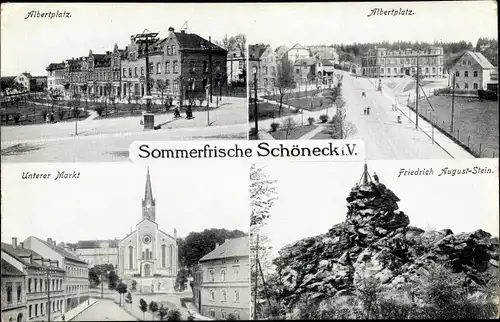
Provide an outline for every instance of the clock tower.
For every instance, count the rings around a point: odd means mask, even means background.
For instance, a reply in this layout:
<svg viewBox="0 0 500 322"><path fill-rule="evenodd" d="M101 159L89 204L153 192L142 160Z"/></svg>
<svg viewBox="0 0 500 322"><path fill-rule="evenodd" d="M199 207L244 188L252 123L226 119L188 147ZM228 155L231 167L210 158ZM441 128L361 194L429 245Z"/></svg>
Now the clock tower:
<svg viewBox="0 0 500 322"><path fill-rule="evenodd" d="M142 219L148 219L154 222L155 222L155 200L153 197L151 182L149 168L148 166L147 173L146 183L145 190L145 196L142 202Z"/></svg>

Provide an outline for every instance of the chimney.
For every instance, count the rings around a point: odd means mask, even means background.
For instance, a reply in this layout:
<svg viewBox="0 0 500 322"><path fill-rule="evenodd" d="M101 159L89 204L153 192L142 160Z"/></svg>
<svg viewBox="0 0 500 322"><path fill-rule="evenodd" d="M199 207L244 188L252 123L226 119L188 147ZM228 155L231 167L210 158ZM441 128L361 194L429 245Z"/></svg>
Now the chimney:
<svg viewBox="0 0 500 322"><path fill-rule="evenodd" d="M12 247L15 249L17 249L17 237L12 237Z"/></svg>
<svg viewBox="0 0 500 322"><path fill-rule="evenodd" d="M185 31L184 29L180 31L182 32L180 33L183 33L184 35Z"/></svg>

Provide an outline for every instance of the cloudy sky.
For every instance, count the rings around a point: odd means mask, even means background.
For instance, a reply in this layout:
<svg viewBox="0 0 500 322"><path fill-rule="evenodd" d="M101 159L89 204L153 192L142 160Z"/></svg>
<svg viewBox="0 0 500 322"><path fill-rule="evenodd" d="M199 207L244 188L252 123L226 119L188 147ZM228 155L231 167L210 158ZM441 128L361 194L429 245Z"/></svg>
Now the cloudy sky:
<svg viewBox="0 0 500 322"><path fill-rule="evenodd" d="M124 238L141 219L147 167L127 162L123 163L47 164L2 164L2 187L9 187L2 190L1 214L2 218L1 236L3 242L10 242L12 237L22 240L31 235L45 239L49 237L57 241L75 242L79 240L115 238ZM248 194L248 167L239 163L218 163L203 165L203 167L185 166L179 163L174 167L166 165L150 167L153 192L156 202L156 219L160 229L171 235L176 227L179 236L184 237L190 232L213 228L238 229L247 232L249 223ZM21 180L24 171L55 174L64 170L68 172L80 171L80 178L66 181L55 180Z"/></svg>
<svg viewBox="0 0 500 322"><path fill-rule="evenodd" d="M426 229L439 229L450 228L454 233L467 232L482 229L496 236L499 235L499 215L498 159L479 159L475 160L423 160L401 161L368 161L369 174L376 172L382 182L400 198L399 207L410 218L410 225ZM274 253L286 245L300 239L326 233L333 225L344 221L347 211L347 197L354 184L359 181L364 167L364 162L341 162L335 163L319 162L315 164L302 162L289 162L285 164L274 163L265 165L265 170L272 179L278 180L278 199L271 211L271 217L263 232L270 237ZM490 174L447 177L438 177L439 169L446 167L458 169L476 166L487 166L495 170ZM401 168L414 169L421 168L434 168L435 176L417 176L397 177Z"/></svg>
<svg viewBox="0 0 500 322"><path fill-rule="evenodd" d="M495 1L468 1L456 2L446 1L442 2L336 3L307 3L202 4L155 4L151 3L109 4L63 4L59 3L21 4L14 3L2 4L1 23L1 75L14 75L24 71L29 71L36 75L46 75L45 68L50 63L73 57L87 55L91 48L95 53L113 49L115 42L123 49L128 43L130 35L140 33L146 28L165 36L170 25L178 30L188 21L189 31L206 38L211 35L214 40L244 32L249 43L267 43L274 47L283 44L291 46L298 42L304 45L349 43L390 40L451 41L464 40L475 44L478 37L497 37L497 9ZM31 10L43 12L53 11L70 12L72 18L46 19L24 19ZM414 16L368 16L373 8L413 10Z"/></svg>

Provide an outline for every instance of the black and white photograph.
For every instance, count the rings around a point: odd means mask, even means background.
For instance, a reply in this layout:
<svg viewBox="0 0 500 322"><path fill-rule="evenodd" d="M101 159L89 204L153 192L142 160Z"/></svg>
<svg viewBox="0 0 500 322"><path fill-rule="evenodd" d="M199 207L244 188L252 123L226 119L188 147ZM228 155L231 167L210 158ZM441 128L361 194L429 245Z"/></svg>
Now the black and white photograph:
<svg viewBox="0 0 500 322"><path fill-rule="evenodd" d="M135 140L247 140L246 36L243 25L233 18L238 15L237 4L135 4L131 3L99 4L42 3L38 4L2 3L1 22L1 148L2 162L84 162L121 161L128 157L128 146Z"/></svg>
<svg viewBox="0 0 500 322"><path fill-rule="evenodd" d="M498 46L497 3L492 1L462 1L428 2L415 2L311 3L305 8L302 3L270 4L255 18L262 33L249 33L249 139L273 140L362 139L366 142L368 160L399 159L465 159L498 157Z"/></svg>
<svg viewBox="0 0 500 322"><path fill-rule="evenodd" d="M322 319L470 319L498 317L499 298L498 277L499 245L498 160L490 159L472 160L424 160L348 162L337 163L317 162L259 163L252 166L250 177L251 215L250 241L252 309L252 318L257 320L288 319L317 320Z"/></svg>
<svg viewBox="0 0 500 322"><path fill-rule="evenodd" d="M212 165L197 168L179 165L175 167L137 165L123 162L70 165L14 163L2 166L2 185L10 188L2 190L2 313L2 321L52 321L225 320L249 320L249 262L248 167L240 164Z"/></svg>

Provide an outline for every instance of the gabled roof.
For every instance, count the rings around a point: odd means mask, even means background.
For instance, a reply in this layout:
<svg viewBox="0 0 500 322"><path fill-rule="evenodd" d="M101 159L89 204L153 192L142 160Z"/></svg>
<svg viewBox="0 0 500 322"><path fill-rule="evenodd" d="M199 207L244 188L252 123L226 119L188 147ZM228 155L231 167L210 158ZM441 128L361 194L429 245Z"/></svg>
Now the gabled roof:
<svg viewBox="0 0 500 322"><path fill-rule="evenodd" d="M47 71L60 70L65 69L65 64L63 63L50 63L46 69Z"/></svg>
<svg viewBox="0 0 500 322"><path fill-rule="evenodd" d="M296 49L300 49L309 50L309 49L297 43L298 44L296 44L289 49L289 50Z"/></svg>
<svg viewBox="0 0 500 322"><path fill-rule="evenodd" d="M26 256L30 256L34 259L35 258L43 258L43 257L34 251L30 249L25 248L21 248L19 244L18 247L14 248L11 244L3 243L2 241L1 245L1 249L5 252L19 261L25 265L29 267L38 268L47 267L43 265L40 265L34 262L30 263L25 262L25 261L22 257ZM64 271L63 269L53 267L53 269ZM2 266L3 268L3 263Z"/></svg>
<svg viewBox="0 0 500 322"><path fill-rule="evenodd" d="M24 276L23 272L22 272L8 262L2 258L1 261L1 275L2 277L11 276Z"/></svg>
<svg viewBox="0 0 500 322"><path fill-rule="evenodd" d="M179 50L203 50L205 45L211 45L212 51L228 52L226 50L216 45L201 37L196 34L192 33L178 32L174 32L175 35L180 46Z"/></svg>
<svg viewBox="0 0 500 322"><path fill-rule="evenodd" d="M83 263L88 264L77 256L71 253L62 248L62 247L51 244L38 238L34 236L31 236L36 239L62 256L66 259L67 259L81 263Z"/></svg>
<svg viewBox="0 0 500 322"><path fill-rule="evenodd" d="M482 53L478 52L468 51L466 52L484 69L493 69L495 68Z"/></svg>
<svg viewBox="0 0 500 322"><path fill-rule="evenodd" d="M108 242L109 248L118 248L118 241L116 240L82 240L77 243L75 248L78 249L88 249L101 248L101 245Z"/></svg>
<svg viewBox="0 0 500 322"><path fill-rule="evenodd" d="M226 240L223 244L217 247L212 251L200 259L199 262L202 262L219 259L237 257L242 257L249 256L249 236L242 236L244 237L235 238Z"/></svg>
<svg viewBox="0 0 500 322"><path fill-rule="evenodd" d="M255 60L261 59L260 58L269 46L269 45L260 44L257 44L253 45L249 45L249 56L254 58L251 58Z"/></svg>
<svg viewBox="0 0 500 322"><path fill-rule="evenodd" d="M24 72L20 74L23 75L27 77L28 78L33 78L33 77L30 73L26 72Z"/></svg>

